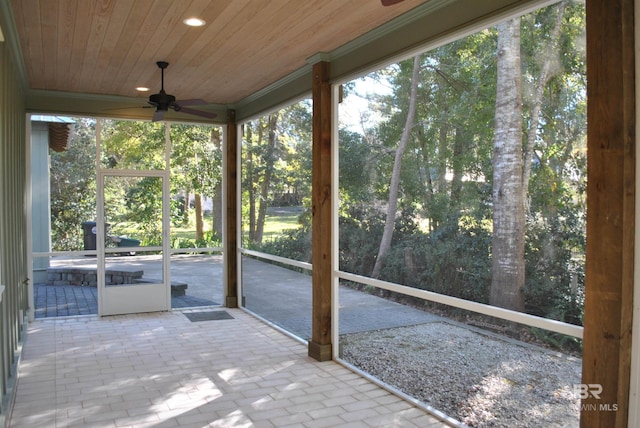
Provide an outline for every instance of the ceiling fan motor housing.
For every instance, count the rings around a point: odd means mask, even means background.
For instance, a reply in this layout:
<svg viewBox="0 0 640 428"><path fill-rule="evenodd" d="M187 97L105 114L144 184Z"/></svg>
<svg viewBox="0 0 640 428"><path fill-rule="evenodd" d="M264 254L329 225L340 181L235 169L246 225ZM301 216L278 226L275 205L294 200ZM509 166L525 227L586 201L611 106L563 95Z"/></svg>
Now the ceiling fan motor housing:
<svg viewBox="0 0 640 428"><path fill-rule="evenodd" d="M164 113L171 109L175 111L182 111L185 113L205 117L211 119L216 117L216 114L214 113L187 108L184 108L176 102L176 97L165 92L164 87L164 70L168 67L169 63L165 61L157 61L156 63L161 71L161 88L158 94L149 95L148 104L156 108L156 112L151 121L158 121L164 119ZM207 104L201 100L186 100L182 102L188 105L203 104Z"/></svg>
<svg viewBox="0 0 640 428"><path fill-rule="evenodd" d="M173 95L167 94L163 90L157 94L153 94L149 96L149 104L156 106L158 110L167 111L172 104L175 103L176 98Z"/></svg>

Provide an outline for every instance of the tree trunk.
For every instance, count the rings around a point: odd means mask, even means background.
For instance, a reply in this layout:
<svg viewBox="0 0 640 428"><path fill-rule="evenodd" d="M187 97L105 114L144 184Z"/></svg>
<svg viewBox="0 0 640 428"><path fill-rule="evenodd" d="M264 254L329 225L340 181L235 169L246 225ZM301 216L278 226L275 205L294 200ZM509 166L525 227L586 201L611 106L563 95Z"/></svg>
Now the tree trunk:
<svg viewBox="0 0 640 428"><path fill-rule="evenodd" d="M189 191L185 191L185 198L183 206L183 224L187 224L189 220L190 202L190 193Z"/></svg>
<svg viewBox="0 0 640 428"><path fill-rule="evenodd" d="M223 235L222 206L222 181L218 180L217 184L214 186L212 200L213 205L212 210L212 229L216 237L221 240ZM216 127L212 127L211 132L211 140L218 151L222 151L222 138L220 128Z"/></svg>
<svg viewBox="0 0 640 428"><path fill-rule="evenodd" d="M409 105L405 126L400 141L396 150L390 185L388 202L385 226L378 253L372 274L372 278L379 278L384 259L390 249L393 234L398 202L398 193L400 178L402 160L414 123L414 118L416 109L418 85L419 81L419 73L421 62L421 55L414 57Z"/></svg>
<svg viewBox="0 0 640 428"><path fill-rule="evenodd" d="M277 139L276 129L278 118L278 114L273 114L268 117L267 129L268 131L268 142L267 151L265 155L265 169L264 176L261 187L258 210L258 214L256 228L256 232L254 241L259 243L262 242L264 231L264 226L266 218L266 213L268 205L268 195L275 163L275 150Z"/></svg>
<svg viewBox="0 0 640 428"><path fill-rule="evenodd" d="M525 271L524 254L525 220L523 178L522 119L522 85L520 55L520 17L498 25L497 86L493 159L493 229L492 252L492 278L489 301L493 305L520 311L524 311L524 289Z"/></svg>
<svg viewBox="0 0 640 428"><path fill-rule="evenodd" d="M432 233L438 220L433 215L433 211L431 211L434 197L434 190L433 181L431 175L431 161L427 146L423 132L419 130L418 132L421 149L420 152L422 156L418 160L418 162L422 162L422 168L425 172L424 176L421 177L425 183L426 188L423 193L424 197L423 198L424 212L431 214L427 216L428 226L428 231Z"/></svg>
<svg viewBox="0 0 640 428"><path fill-rule="evenodd" d="M196 240L201 240L204 236L203 225L203 221L202 214L203 216L202 203L202 195L196 192L194 196L195 200L195 210L196 232Z"/></svg>
<svg viewBox="0 0 640 428"><path fill-rule="evenodd" d="M255 188L254 184L255 180L254 173L254 165L252 143L253 145L252 136L252 126L249 124L243 127L246 131L247 150L246 148L247 158L244 167L246 171L246 180L248 192L249 226L248 235L249 241L253 242L255 237Z"/></svg>
<svg viewBox="0 0 640 428"><path fill-rule="evenodd" d="M462 190L463 163L462 158L464 150L463 139L463 131L458 127L455 128L454 144L452 156L452 175L450 197L447 222L457 230L460 216L460 210Z"/></svg>
<svg viewBox="0 0 640 428"><path fill-rule="evenodd" d="M553 29L547 44L548 48L540 50L546 53L541 69L539 78L535 90L533 99L531 103L531 117L529 127L527 134L526 148L524 153L523 184L524 191L528 193L528 186L530 179L534 150L534 146L540 120L540 114L542 107L544 92L545 87L555 72L551 67L554 63L555 55L559 55L558 42L561 33L566 1L562 1L557 6L557 13Z"/></svg>
<svg viewBox="0 0 640 428"><path fill-rule="evenodd" d="M438 148L438 163L437 167L438 171L437 186L437 193L445 193L447 186L446 176L447 172L447 151L449 127L448 123L441 123L439 127ZM448 113L445 108L444 116L448 116Z"/></svg>

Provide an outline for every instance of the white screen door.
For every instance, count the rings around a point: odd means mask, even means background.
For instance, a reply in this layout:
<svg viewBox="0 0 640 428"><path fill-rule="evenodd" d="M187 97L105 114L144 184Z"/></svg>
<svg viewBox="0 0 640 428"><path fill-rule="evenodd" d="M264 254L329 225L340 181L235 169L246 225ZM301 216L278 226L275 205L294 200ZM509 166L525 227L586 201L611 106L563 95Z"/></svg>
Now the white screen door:
<svg viewBox="0 0 640 428"><path fill-rule="evenodd" d="M97 262L98 308L100 316L170 310L171 306L168 238L169 232L168 174L164 171L101 170L98 175L98 218L96 234L97 250Z"/></svg>

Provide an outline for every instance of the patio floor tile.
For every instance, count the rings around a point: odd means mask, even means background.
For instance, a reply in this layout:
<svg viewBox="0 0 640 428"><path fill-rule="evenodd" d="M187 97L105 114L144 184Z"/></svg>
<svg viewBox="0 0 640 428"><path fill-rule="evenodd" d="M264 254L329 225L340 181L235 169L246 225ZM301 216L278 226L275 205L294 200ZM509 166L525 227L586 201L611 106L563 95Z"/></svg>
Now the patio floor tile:
<svg viewBox="0 0 640 428"><path fill-rule="evenodd" d="M14 407L10 423L11 428L27 428L51 426L125 427L278 426L376 426L376 419L384 426L425 426L448 426L407 402L394 398L391 394L334 362L318 362L308 357L306 347L241 310L225 308L234 318L191 323L180 311L107 317L42 318L29 324L19 373ZM386 416L385 402L393 406L394 417L375 417L375 411ZM335 391L349 391L342 400L336 400Z"/></svg>

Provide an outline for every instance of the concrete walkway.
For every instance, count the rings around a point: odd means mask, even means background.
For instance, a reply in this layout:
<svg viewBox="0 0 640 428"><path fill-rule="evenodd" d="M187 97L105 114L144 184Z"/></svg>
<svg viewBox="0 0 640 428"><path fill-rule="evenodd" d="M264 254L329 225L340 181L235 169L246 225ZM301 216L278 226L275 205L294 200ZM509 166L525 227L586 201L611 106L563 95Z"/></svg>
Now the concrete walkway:
<svg viewBox="0 0 640 428"><path fill-rule="evenodd" d="M311 276L247 257L242 258L242 294L245 307L265 319L303 339L309 339L311 335ZM442 319L423 311L345 287L339 287L339 316L340 334L376 330L438 321ZM171 259L171 280L189 284L185 296L172 297L173 309L218 305L223 301L222 276L222 255L178 255ZM96 287L36 285L34 289L36 318L59 316L97 314ZM158 279L162 277L161 265L157 257L145 256L109 258L109 266L144 270L143 279ZM73 259L54 259L51 266L95 266L95 258Z"/></svg>
<svg viewBox="0 0 640 428"><path fill-rule="evenodd" d="M309 339L311 335L311 276L295 272L284 268L245 257L242 262L242 282L246 308L303 339ZM340 286L339 291L339 318L340 334L345 334L419 324L441 320L441 318L423 311L349 288Z"/></svg>

